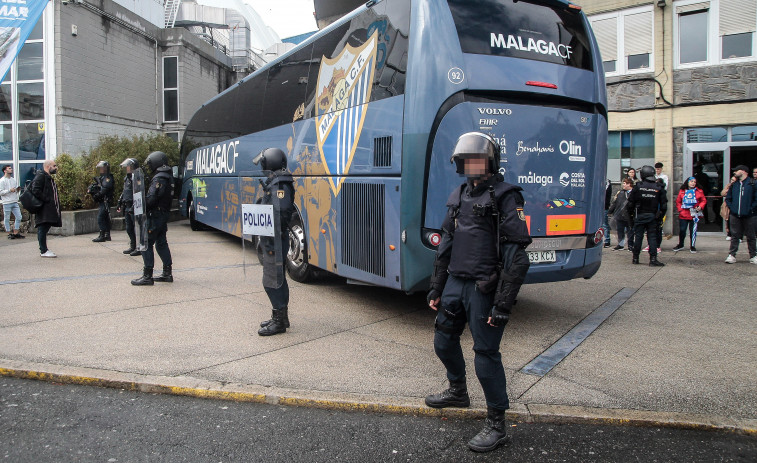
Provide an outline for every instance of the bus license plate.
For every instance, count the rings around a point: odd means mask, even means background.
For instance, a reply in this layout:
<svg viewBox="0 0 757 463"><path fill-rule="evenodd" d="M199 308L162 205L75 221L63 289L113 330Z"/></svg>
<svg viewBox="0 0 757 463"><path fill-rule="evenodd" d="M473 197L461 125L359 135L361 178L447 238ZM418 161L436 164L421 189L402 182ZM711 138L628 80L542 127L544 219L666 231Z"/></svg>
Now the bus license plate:
<svg viewBox="0 0 757 463"><path fill-rule="evenodd" d="M548 251L536 251L528 252L528 256L531 264L548 263L552 263L556 262L556 254L554 250Z"/></svg>

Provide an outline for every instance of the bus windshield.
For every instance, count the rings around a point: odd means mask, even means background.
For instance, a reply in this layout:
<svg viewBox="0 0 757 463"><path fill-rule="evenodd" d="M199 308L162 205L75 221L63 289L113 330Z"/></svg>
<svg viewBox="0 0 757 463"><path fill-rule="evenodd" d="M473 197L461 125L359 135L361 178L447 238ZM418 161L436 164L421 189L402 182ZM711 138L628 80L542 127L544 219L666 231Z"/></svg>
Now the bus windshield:
<svg viewBox="0 0 757 463"><path fill-rule="evenodd" d="M561 64L587 70L592 70L590 47L586 28L581 15L564 7L547 5L536 2L505 0L448 0L463 52L468 53L512 57Z"/></svg>

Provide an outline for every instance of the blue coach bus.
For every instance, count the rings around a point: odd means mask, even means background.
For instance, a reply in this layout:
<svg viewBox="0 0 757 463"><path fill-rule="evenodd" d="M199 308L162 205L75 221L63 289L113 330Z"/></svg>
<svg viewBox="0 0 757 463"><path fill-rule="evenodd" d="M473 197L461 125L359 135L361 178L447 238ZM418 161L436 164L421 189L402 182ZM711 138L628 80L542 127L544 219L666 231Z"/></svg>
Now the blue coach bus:
<svg viewBox="0 0 757 463"><path fill-rule="evenodd" d="M256 177L263 175L250 160L265 147L280 147L287 153L295 180L297 213L292 220L287 268L293 280L306 281L320 268L351 280L410 292L426 289L449 193L461 182L449 160L457 136L470 131L482 131L494 137L502 146L501 172L507 181L524 187L527 219L534 242L528 250L532 264L526 282L547 282L592 277L600 267L603 204L607 154L607 110L602 62L590 25L581 8L561 0L385 0L368 2L201 106L188 125L182 144L180 207L195 229L204 225L241 236L240 204L253 203L262 194Z"/></svg>

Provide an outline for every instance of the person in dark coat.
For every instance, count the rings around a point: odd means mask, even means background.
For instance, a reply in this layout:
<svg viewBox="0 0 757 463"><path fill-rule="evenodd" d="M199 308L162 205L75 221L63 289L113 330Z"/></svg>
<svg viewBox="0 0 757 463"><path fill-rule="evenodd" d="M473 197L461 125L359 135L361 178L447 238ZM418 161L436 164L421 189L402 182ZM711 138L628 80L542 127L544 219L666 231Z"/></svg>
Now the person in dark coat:
<svg viewBox="0 0 757 463"><path fill-rule="evenodd" d="M57 186L52 176L57 173L58 167L54 160L48 160L44 162L43 169L37 172L30 186L32 194L43 204L41 209L36 213L35 220L41 257L46 258L53 258L57 257L54 253L47 248L47 235L51 227L59 227L62 225L61 220L61 211Z"/></svg>
<svg viewBox="0 0 757 463"><path fill-rule="evenodd" d="M611 239L610 234L611 228L609 223L608 212L611 203L612 197L612 186L611 181L607 178L605 188L604 211L602 227L604 231L604 247L606 248L611 246Z"/></svg>

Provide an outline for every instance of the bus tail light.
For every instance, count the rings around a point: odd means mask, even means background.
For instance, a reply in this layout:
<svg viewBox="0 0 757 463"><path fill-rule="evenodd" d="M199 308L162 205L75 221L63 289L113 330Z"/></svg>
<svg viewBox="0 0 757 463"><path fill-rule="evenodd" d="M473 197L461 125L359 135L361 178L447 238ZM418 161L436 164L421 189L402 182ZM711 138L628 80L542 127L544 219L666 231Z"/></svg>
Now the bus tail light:
<svg viewBox="0 0 757 463"><path fill-rule="evenodd" d="M595 246L596 245L597 245L603 241L604 237L604 230L601 228L597 230L597 231L594 235L593 241Z"/></svg>
<svg viewBox="0 0 757 463"><path fill-rule="evenodd" d="M556 89L558 88L556 84L548 83L549 82L533 81L528 81L527 80L526 85L545 88Z"/></svg>
<svg viewBox="0 0 757 463"><path fill-rule="evenodd" d="M441 242L441 234L434 232L427 234L427 239L430 244L434 247L438 247Z"/></svg>

